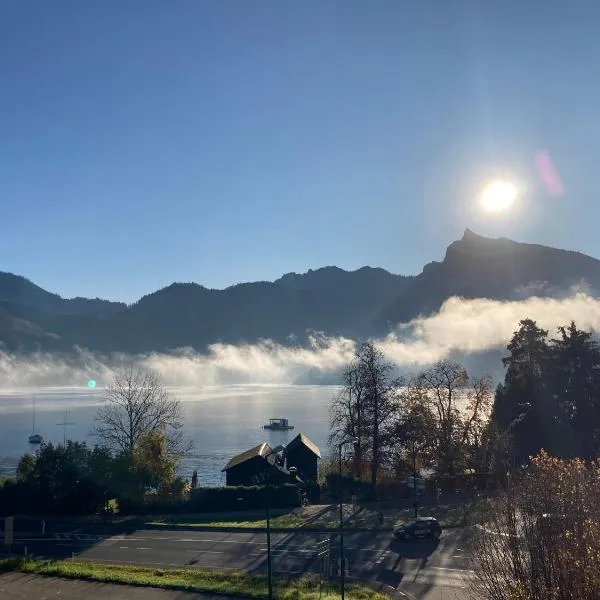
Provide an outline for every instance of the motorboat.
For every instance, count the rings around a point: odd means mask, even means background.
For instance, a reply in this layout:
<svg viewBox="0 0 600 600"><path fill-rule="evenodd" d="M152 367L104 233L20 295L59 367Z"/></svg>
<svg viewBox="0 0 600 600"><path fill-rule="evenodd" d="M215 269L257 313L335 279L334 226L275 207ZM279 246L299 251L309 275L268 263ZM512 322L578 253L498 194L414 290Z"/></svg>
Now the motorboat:
<svg viewBox="0 0 600 600"><path fill-rule="evenodd" d="M289 424L288 419L282 418L270 418L268 424L263 425L263 429L283 431L281 430L291 430L295 427Z"/></svg>

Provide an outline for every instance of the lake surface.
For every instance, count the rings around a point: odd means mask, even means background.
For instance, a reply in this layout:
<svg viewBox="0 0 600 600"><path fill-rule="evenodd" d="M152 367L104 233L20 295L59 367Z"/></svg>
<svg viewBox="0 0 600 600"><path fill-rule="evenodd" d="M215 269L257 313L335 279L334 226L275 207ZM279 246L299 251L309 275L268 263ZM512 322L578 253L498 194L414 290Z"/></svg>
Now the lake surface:
<svg viewBox="0 0 600 600"><path fill-rule="evenodd" d="M250 385L206 386L201 389L181 388L169 389L173 396L181 400L184 414L184 434L195 444L192 453L181 463L181 474L188 477L197 468L200 483L204 485L218 485L226 483L221 469L231 457L265 441L272 446L285 444L301 431L319 446L323 456L327 453L328 424L330 400L337 390L336 386ZM73 424L66 426L67 439L95 443L90 435L96 410L103 400L103 389L59 388L44 388L24 390L0 391L0 474L14 475L19 456L36 448L28 444L27 439L32 430L33 396L36 403L36 430L47 442L62 443L66 427L61 424L65 419ZM272 418L288 418L295 429L287 432L264 431L261 426Z"/></svg>

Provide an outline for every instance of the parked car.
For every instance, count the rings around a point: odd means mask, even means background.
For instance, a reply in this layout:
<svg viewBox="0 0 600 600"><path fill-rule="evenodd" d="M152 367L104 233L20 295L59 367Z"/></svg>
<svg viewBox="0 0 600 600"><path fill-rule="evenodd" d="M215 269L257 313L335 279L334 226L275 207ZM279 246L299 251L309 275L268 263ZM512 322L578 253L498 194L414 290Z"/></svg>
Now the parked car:
<svg viewBox="0 0 600 600"><path fill-rule="evenodd" d="M405 523L393 529L393 534L396 539L401 539L408 540L420 538L430 538L437 539L441 536L442 529L438 521L433 517L420 517L416 519Z"/></svg>

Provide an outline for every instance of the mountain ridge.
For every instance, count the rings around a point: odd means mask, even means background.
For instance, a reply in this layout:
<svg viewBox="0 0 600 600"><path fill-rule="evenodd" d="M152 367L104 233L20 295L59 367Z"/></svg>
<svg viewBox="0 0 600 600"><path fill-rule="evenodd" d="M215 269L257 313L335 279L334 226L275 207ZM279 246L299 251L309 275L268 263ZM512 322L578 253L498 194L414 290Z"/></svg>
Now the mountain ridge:
<svg viewBox="0 0 600 600"><path fill-rule="evenodd" d="M145 295L130 305L99 299L76 298L66 299L45 290L20 275L0 272L0 343L4 349L15 352L50 351L66 352L76 346L104 352L165 352L184 346L201 351L214 342L240 343L269 339L282 343L303 343L310 330L355 339L383 335L397 324L436 312L447 298L454 296L508 300L532 290L538 294L551 296L583 281L593 289L600 289L600 261L582 253L502 238L488 238L466 229L462 237L448 245L442 260L429 262L418 275L402 276L378 267L365 266L348 271L335 266L327 266L301 273L289 272L274 280L239 283L222 289L212 289L198 283L176 282Z"/></svg>

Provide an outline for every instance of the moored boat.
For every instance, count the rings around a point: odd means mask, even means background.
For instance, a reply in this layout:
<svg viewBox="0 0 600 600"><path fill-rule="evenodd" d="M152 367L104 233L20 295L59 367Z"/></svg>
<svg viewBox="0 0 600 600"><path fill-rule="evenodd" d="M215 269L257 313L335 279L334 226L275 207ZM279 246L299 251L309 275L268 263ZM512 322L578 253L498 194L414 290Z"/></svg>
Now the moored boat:
<svg viewBox="0 0 600 600"><path fill-rule="evenodd" d="M263 425L263 429L276 430L291 430L295 427L289 424L288 419L282 418L270 418L268 424Z"/></svg>

